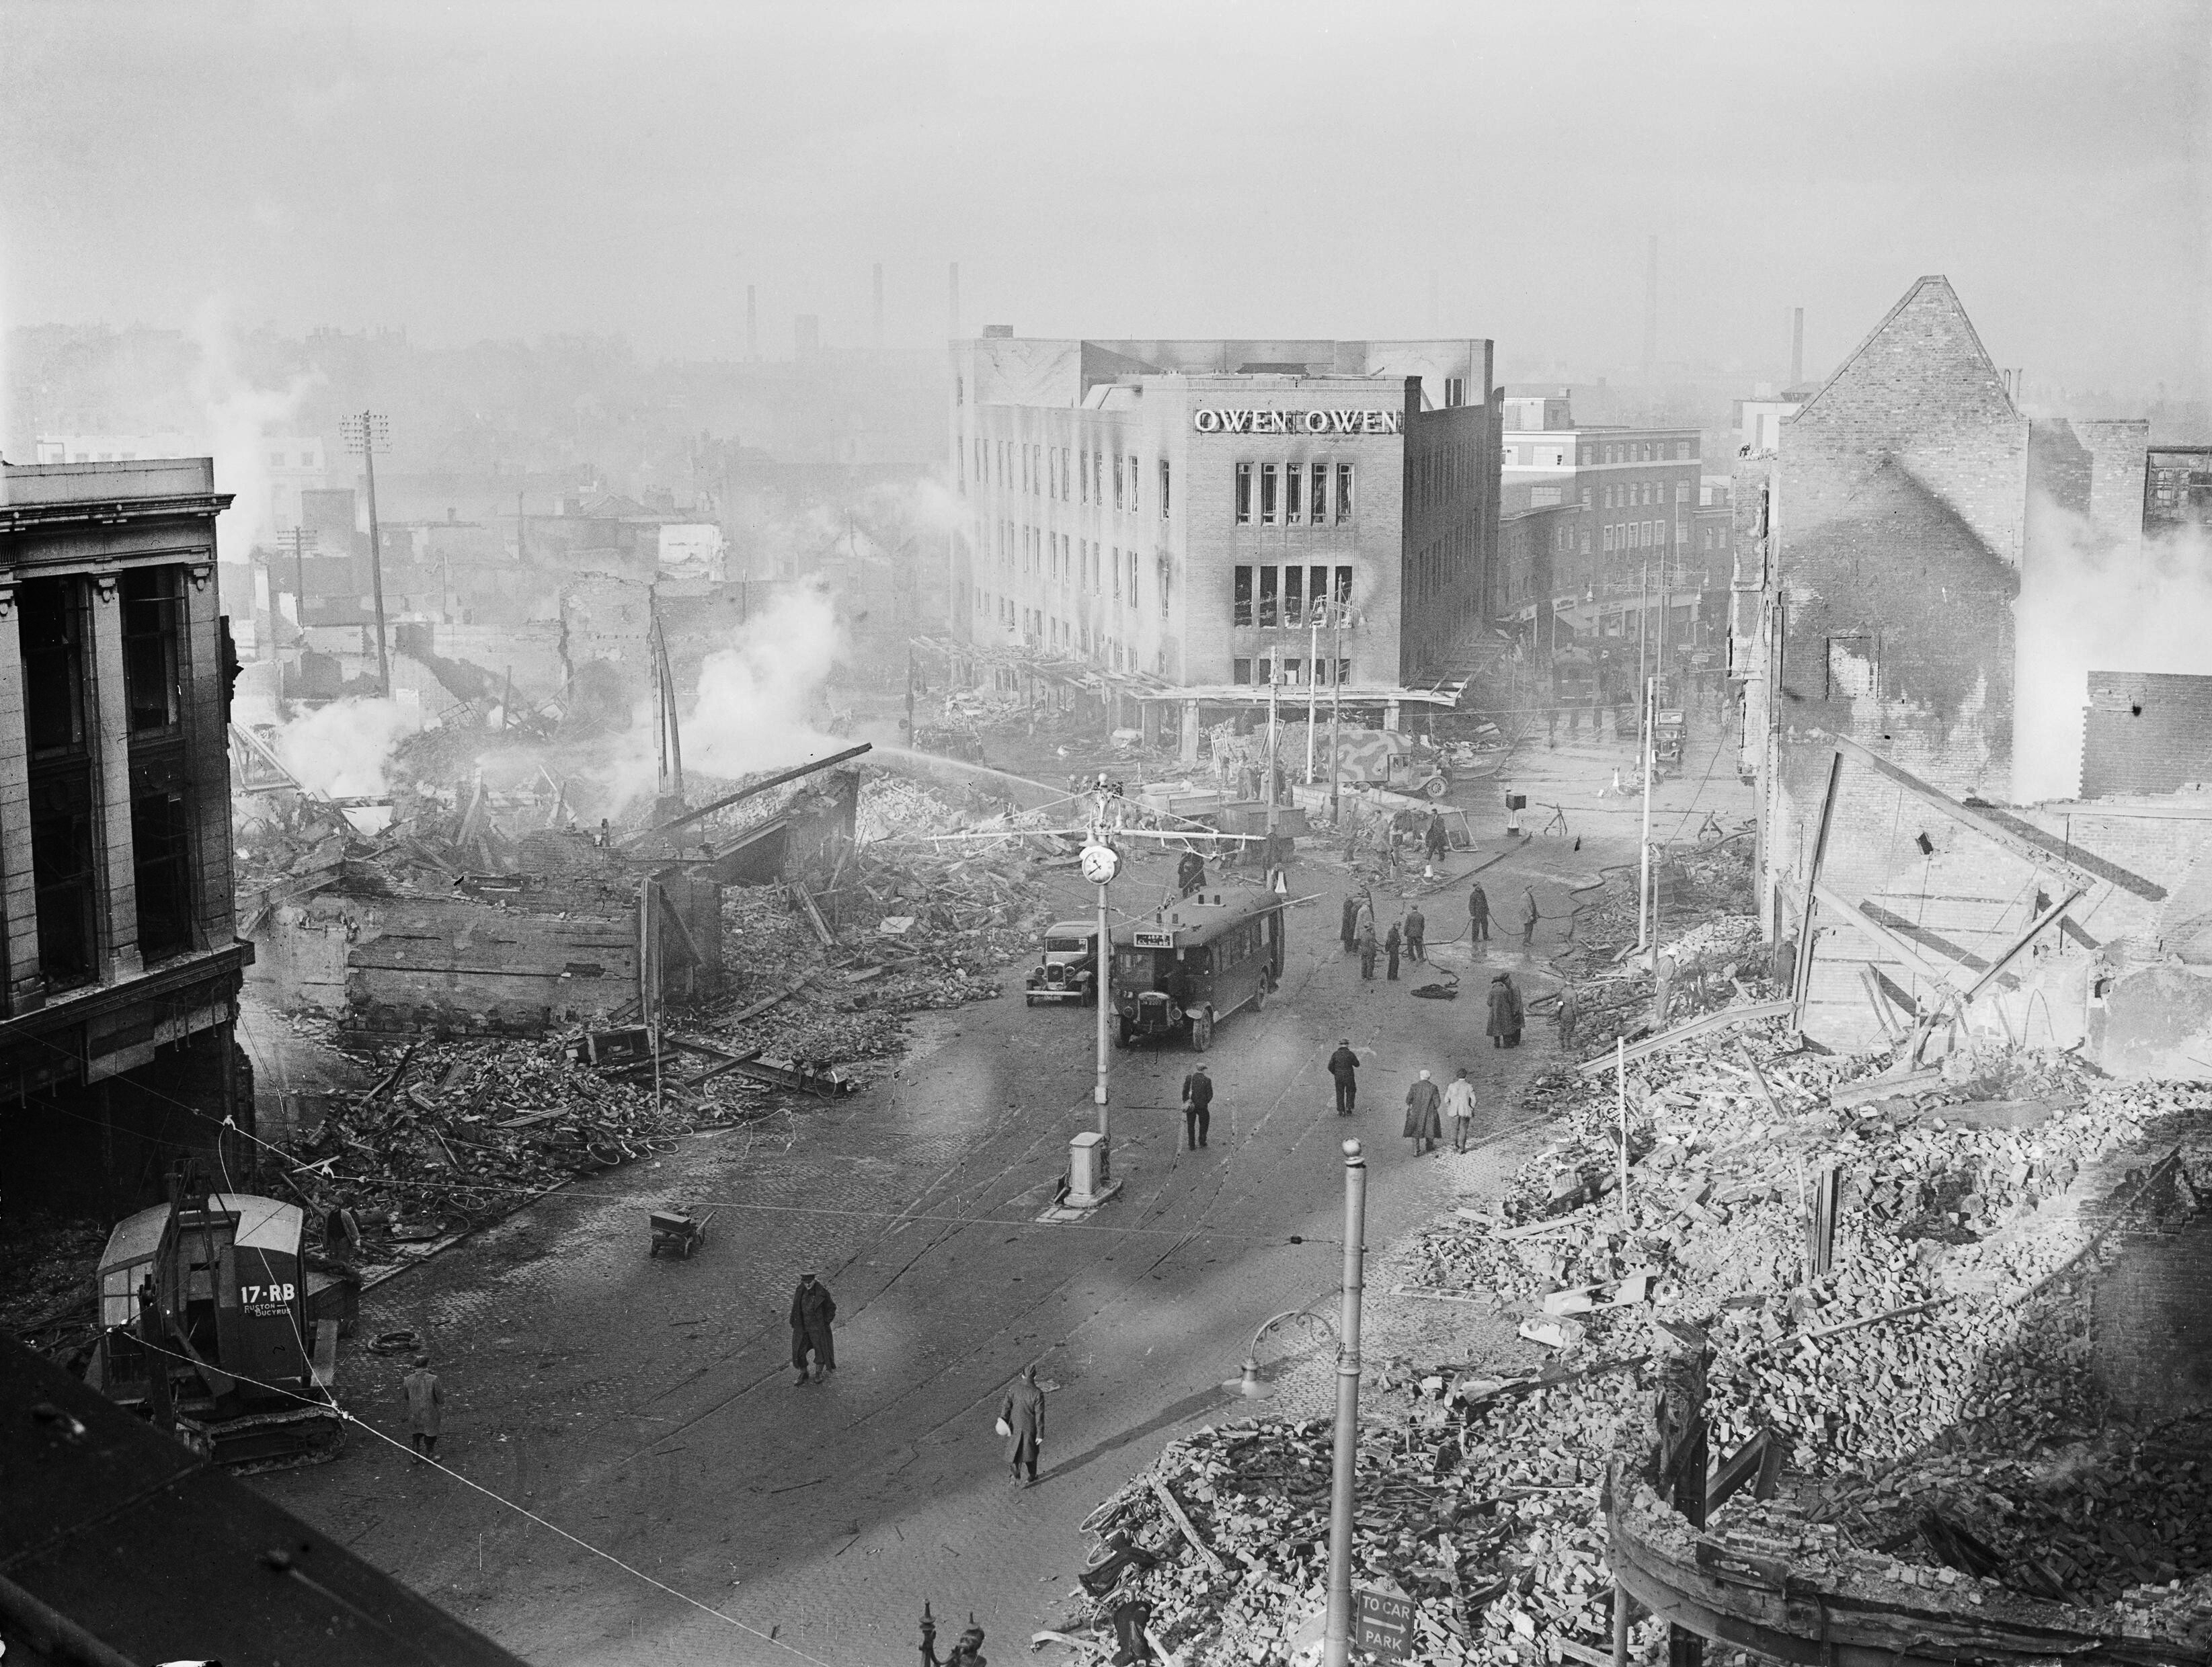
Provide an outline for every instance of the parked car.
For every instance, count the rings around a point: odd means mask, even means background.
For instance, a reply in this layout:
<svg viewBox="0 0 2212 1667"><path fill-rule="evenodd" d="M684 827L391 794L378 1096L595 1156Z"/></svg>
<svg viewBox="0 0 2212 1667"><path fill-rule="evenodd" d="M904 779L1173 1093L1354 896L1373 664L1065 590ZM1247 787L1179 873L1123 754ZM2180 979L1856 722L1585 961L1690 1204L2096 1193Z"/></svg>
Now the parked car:
<svg viewBox="0 0 2212 1667"><path fill-rule="evenodd" d="M1088 1006L1096 1001L1097 993L1097 928L1094 923L1078 920L1054 923L1048 928L1043 939L1040 963L1030 969L1026 978L1025 1005L1034 1006L1042 1002L1075 1002Z"/></svg>

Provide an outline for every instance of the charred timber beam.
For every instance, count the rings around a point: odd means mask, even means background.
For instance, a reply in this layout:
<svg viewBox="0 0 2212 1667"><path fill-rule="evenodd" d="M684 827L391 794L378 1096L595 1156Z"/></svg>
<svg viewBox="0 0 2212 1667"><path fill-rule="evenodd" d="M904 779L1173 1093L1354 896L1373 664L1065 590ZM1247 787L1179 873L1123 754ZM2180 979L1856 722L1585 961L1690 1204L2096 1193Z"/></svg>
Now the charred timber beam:
<svg viewBox="0 0 2212 1667"><path fill-rule="evenodd" d="M617 849L628 850L653 838L691 824L715 812L780 785L836 766L872 751L873 743L864 743L830 756L789 769L743 788L698 809L653 827L617 843Z"/></svg>

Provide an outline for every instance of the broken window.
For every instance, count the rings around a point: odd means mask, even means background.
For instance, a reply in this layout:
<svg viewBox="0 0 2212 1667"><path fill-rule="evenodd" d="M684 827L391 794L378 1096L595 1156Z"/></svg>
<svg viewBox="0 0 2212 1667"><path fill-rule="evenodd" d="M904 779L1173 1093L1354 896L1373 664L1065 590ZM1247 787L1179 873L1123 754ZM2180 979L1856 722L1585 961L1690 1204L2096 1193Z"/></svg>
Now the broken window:
<svg viewBox="0 0 2212 1667"><path fill-rule="evenodd" d="M1259 568L1258 625L1263 629L1274 627L1278 623L1278 583L1279 570L1273 565Z"/></svg>
<svg viewBox="0 0 2212 1667"><path fill-rule="evenodd" d="M1232 625L1239 627L1249 627L1253 622L1253 603L1254 567L1249 565L1237 565L1233 571L1233 598Z"/></svg>
<svg viewBox="0 0 2212 1667"><path fill-rule="evenodd" d="M1299 567L1291 566L1283 570L1282 609L1285 625L1295 627L1303 624L1304 572ZM1291 477L1294 482L1297 476L1294 471Z"/></svg>

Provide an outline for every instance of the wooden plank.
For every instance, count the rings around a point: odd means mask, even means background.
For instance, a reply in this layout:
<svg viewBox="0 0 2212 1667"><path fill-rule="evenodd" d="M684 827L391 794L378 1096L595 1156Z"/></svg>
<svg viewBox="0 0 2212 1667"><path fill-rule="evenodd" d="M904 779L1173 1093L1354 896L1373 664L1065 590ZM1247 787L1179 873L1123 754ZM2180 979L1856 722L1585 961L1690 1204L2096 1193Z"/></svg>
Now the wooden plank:
<svg viewBox="0 0 2212 1667"><path fill-rule="evenodd" d="M1746 1046L1739 1043L1738 1053L1769 1113L1778 1121L1784 1120L1783 1111L1759 1065Z"/></svg>
<svg viewBox="0 0 2212 1667"><path fill-rule="evenodd" d="M1838 913L1903 963L1954 999L1960 992L1950 974L1925 955L1923 949L1874 918L1864 909L1822 882L1815 882L1812 889L1820 902Z"/></svg>
<svg viewBox="0 0 2212 1667"><path fill-rule="evenodd" d="M1962 1002L1970 1003L2005 971L2010 963L2024 953L2040 933L2067 912L2085 894L2082 888L2075 888L2030 924L2001 954L1995 957L1982 975L1963 993Z"/></svg>
<svg viewBox="0 0 2212 1667"><path fill-rule="evenodd" d="M1810 984L1811 962L1817 937L1814 927L1815 894L1822 870L1842 770L1843 755L1839 749L1831 756L1813 850L1808 864L1798 920L1798 949L1794 966L1790 1002L1793 1030L1802 1030L1802 1016Z"/></svg>
<svg viewBox="0 0 2212 1667"><path fill-rule="evenodd" d="M1226 1575L1228 1570L1224 1561L1200 1537L1182 1506L1176 1500L1164 1479L1156 1475L1150 1478L1150 1486L1164 1508L1177 1525L1185 1539L1216 1576Z"/></svg>
<svg viewBox="0 0 2212 1667"><path fill-rule="evenodd" d="M1923 1089L1938 1085L1942 1081L1941 1069L1929 1068L1894 1076L1881 1076L1832 1090L1828 1098L1832 1107L1841 1108L1898 1095L1910 1096Z"/></svg>
<svg viewBox="0 0 2212 1667"><path fill-rule="evenodd" d="M1920 800L2027 862L2063 879L2069 885L2086 892L2097 882L2095 876L2024 839L2006 827L1975 812L1857 741L1832 732L1824 735L1842 753L1847 753L1899 785Z"/></svg>
<svg viewBox="0 0 2212 1667"><path fill-rule="evenodd" d="M1627 1046L1620 1057L1624 1062L1632 1062L1688 1038L1714 1029L1791 1015L1794 1003L1785 998L1774 1001L1734 1005L1698 1016L1659 1034ZM1615 1066L1616 1056L1608 1052L1577 1066L1578 1076L1594 1076Z"/></svg>

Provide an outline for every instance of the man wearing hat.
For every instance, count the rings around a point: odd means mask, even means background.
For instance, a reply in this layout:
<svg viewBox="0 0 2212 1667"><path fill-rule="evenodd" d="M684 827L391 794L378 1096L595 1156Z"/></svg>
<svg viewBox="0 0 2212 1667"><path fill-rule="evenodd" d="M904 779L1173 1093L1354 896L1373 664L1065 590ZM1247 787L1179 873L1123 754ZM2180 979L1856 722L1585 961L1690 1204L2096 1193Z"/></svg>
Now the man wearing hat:
<svg viewBox="0 0 2212 1667"><path fill-rule="evenodd" d="M1422 1070L1408 1092L1403 1134L1414 1143L1416 1156L1435 1149L1440 1142L1443 1131L1439 1112L1440 1094L1428 1070Z"/></svg>
<svg viewBox="0 0 2212 1667"><path fill-rule="evenodd" d="M1182 1097L1187 1149L1195 1150L1206 1147L1210 1124L1210 1106L1214 1087L1202 1062L1194 1065L1182 1084Z"/></svg>
<svg viewBox="0 0 2212 1667"><path fill-rule="evenodd" d="M808 1353L812 1350L811 1379L819 1382L836 1367L831 1326L836 1311L833 1297L812 1271L802 1273L790 1305L789 1321L792 1331L792 1362L798 1373L795 1386L805 1385L810 1379Z"/></svg>
<svg viewBox="0 0 2212 1667"><path fill-rule="evenodd" d="M440 1381L430 1369L429 1355L421 1353L414 1357L412 1369L403 1377L402 1386L409 1417L414 1455L410 1463L435 1462L435 1447L441 1429L443 1394Z"/></svg>
<svg viewBox="0 0 2212 1667"><path fill-rule="evenodd" d="M1357 1090L1356 1071L1361 1061L1351 1048L1347 1038L1341 1040L1327 1062L1327 1070L1334 1082L1336 1112L1340 1118L1352 1115L1355 1108Z"/></svg>

